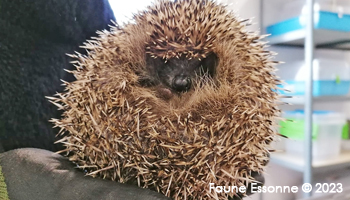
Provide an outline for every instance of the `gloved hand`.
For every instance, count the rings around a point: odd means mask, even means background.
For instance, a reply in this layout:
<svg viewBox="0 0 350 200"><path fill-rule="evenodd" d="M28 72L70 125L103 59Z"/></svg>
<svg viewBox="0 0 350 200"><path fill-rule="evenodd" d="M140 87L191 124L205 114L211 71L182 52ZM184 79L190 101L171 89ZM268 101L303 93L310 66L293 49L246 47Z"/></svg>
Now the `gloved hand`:
<svg viewBox="0 0 350 200"><path fill-rule="evenodd" d="M10 200L99 200L169 200L169 198L148 189L143 189L138 187L106 180L84 176L82 172L76 169L72 163L67 158L49 151L45 150L30 148L24 148L10 151L0 154L0 165L2 168L2 172L6 182L8 195Z"/></svg>
<svg viewBox="0 0 350 200"><path fill-rule="evenodd" d="M0 164L7 187L7 192L10 200L78 200L82 199L87 200L152 200L167 200L171 199L148 189L143 189L136 186L124 184L98 178L93 178L88 176L84 176L82 172L75 168L74 164L64 157L58 154L46 150L31 148L24 148L10 151L0 154ZM258 181L264 183L264 177L256 172L251 175ZM240 200L244 195L239 195L229 199L231 200ZM247 195L250 195L250 185L248 185L247 191ZM0 200L1 198L1 173L0 175Z"/></svg>

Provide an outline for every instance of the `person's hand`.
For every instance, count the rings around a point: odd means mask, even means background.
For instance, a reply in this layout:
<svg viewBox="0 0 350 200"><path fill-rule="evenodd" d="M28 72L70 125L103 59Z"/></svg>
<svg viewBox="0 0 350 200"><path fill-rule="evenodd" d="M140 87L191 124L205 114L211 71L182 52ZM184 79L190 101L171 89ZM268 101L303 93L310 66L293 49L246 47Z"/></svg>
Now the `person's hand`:
<svg viewBox="0 0 350 200"><path fill-rule="evenodd" d="M151 200L169 200L171 199L148 189L143 189L136 186L118 183L108 180L86 176L79 170L66 158L58 154L46 150L31 148L24 148L10 151L0 154L0 165L2 168L2 172L6 182L9 199L14 200L78 200L82 199L87 200ZM253 173L252 175L261 186L264 182L264 178L261 174ZM229 200L239 200L243 198L243 195L239 194ZM246 195L250 195L251 185L249 183Z"/></svg>
<svg viewBox="0 0 350 200"><path fill-rule="evenodd" d="M170 199L156 192L138 187L106 180L84 176L83 172L77 170L71 162L67 158L49 151L31 148L25 148L10 151L0 154L0 165L2 168L2 172L6 182L9 199L14 200L91 200L168 200Z"/></svg>

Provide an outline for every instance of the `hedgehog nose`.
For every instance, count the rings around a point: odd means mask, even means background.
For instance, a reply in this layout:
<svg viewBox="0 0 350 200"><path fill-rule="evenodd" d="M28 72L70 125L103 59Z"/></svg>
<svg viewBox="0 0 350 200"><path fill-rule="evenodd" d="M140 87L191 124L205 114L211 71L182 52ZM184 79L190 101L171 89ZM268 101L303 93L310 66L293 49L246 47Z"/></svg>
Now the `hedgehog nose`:
<svg viewBox="0 0 350 200"><path fill-rule="evenodd" d="M184 92L189 90L191 86L191 79L188 77L181 75L177 76L176 76L173 81L172 85L173 89L174 89L179 92Z"/></svg>

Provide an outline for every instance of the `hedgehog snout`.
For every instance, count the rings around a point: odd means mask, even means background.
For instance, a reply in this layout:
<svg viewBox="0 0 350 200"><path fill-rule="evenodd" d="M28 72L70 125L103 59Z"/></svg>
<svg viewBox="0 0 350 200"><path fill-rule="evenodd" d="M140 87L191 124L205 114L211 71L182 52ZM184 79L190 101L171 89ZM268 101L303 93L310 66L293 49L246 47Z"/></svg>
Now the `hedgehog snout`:
<svg viewBox="0 0 350 200"><path fill-rule="evenodd" d="M192 82L190 77L183 75L177 75L179 76L175 76L172 82L172 88L177 91L180 92L184 92L188 91L191 87Z"/></svg>

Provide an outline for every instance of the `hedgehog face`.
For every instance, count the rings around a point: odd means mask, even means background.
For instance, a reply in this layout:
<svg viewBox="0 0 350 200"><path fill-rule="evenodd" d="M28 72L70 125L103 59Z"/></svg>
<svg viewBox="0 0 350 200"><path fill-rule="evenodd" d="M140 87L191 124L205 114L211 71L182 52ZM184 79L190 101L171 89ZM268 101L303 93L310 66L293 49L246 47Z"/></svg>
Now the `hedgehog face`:
<svg viewBox="0 0 350 200"><path fill-rule="evenodd" d="M206 58L200 59L197 58L189 59L184 55L177 57L171 58L166 60L161 58L147 58L147 64L153 72L150 73L154 74L157 78L159 83L164 86L172 92L181 93L189 91L193 86L196 82L198 85L198 80L201 81L205 80L208 78L213 78L215 74L218 58L214 53L210 53Z"/></svg>

